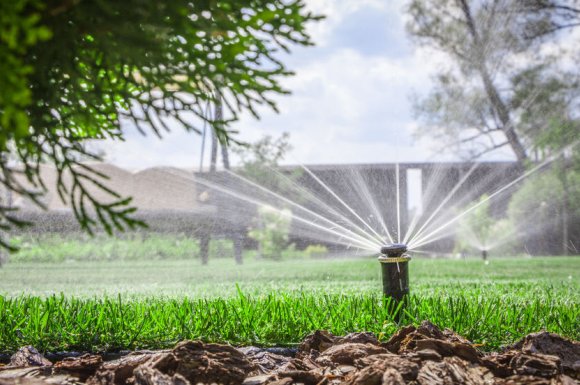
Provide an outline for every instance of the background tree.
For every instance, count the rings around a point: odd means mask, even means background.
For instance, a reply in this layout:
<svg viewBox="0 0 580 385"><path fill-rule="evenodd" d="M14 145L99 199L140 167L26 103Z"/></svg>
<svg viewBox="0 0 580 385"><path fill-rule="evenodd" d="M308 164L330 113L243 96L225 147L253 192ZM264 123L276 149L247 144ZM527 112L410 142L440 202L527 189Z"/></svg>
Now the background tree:
<svg viewBox="0 0 580 385"><path fill-rule="evenodd" d="M526 19L524 32L527 39L535 39L548 37L554 34L580 26L580 0L520 0L519 8L521 13L524 14Z"/></svg>
<svg viewBox="0 0 580 385"><path fill-rule="evenodd" d="M270 135L266 135L262 138L252 143L234 146L232 149L233 153L237 156L240 164L239 173L259 184L275 191L279 189L280 180L273 171L277 169L280 163L292 148L289 140L290 136L288 133L283 133L280 137L275 138Z"/></svg>
<svg viewBox="0 0 580 385"><path fill-rule="evenodd" d="M233 147L233 151L239 159L240 167L237 172L252 182L266 188L275 193L279 193L288 198L294 191L293 182L301 175L300 171L285 171L279 169L279 164L285 157L292 147L289 141L290 136L287 132L277 138L267 135L255 142L245 145L240 145ZM265 204L257 208L253 221L253 225L248 232L249 237L257 242L259 255L264 258L275 259L280 259L283 251L288 247L291 225L292 213L289 208L279 207L280 201L276 200L271 205Z"/></svg>
<svg viewBox="0 0 580 385"><path fill-rule="evenodd" d="M224 119L210 121L220 141L227 145L235 132L227 126L244 110L257 116L256 106L264 104L276 110L272 95L288 93L280 84L280 79L291 74L275 54L279 50L288 51L290 44L311 45L305 26L319 17L305 11L302 1L256 0L241 2L231 0L194 2L183 0L164 2L144 2L139 0L111 1L13 0L0 2L0 184L6 189L42 205L40 198L46 188L38 170L43 161L54 165L58 174L58 191L62 199L70 204L81 226L89 231L100 224L108 231L141 225L131 215L130 198L122 197L106 187L105 177L78 160L81 156L99 159L82 144L89 139L124 140L121 121L131 122L141 133L152 132L159 136L172 124L180 125L189 131L199 132L198 126L206 117L203 108L207 101L215 102L218 86L223 97ZM7 230L20 223L13 209L1 201L0 206L0 230ZM92 184L110 194L111 201L104 203L94 198L87 187ZM8 246L5 240L0 240L3 246Z"/></svg>
<svg viewBox="0 0 580 385"><path fill-rule="evenodd" d="M538 94L546 84L549 74L562 70L562 61L576 53L562 51L548 54L541 47L547 40L557 46L560 36L555 32L572 28L577 24L571 18L579 16L568 4L572 1L534 1L485 0L479 1L457 0L434 1L430 0L412 0L408 9L410 20L407 26L410 33L419 44L431 47L445 53L450 60L448 66L435 76L433 92L417 102L416 113L427 123L419 133L428 133L442 139L447 147L451 143L458 149L466 152L468 157L473 158L504 147L509 147L518 161L523 162L529 159L538 131L546 130L545 126L536 126L535 132L528 131L521 117L533 109L539 116L552 108L545 98L539 98L543 104L537 104ZM534 82L527 84L528 92L524 99L517 89L519 80L529 75L534 72ZM567 92L567 86L549 90L556 93ZM575 67L569 74L577 79L578 71ZM568 8L566 15L561 14Z"/></svg>
<svg viewBox="0 0 580 385"><path fill-rule="evenodd" d="M491 217L488 195L484 194L479 198L478 202L471 203L480 205L458 223L458 229L455 242L455 251L463 253L469 250L470 252L477 251L481 253L483 260L487 259L489 249L494 225L495 219Z"/></svg>

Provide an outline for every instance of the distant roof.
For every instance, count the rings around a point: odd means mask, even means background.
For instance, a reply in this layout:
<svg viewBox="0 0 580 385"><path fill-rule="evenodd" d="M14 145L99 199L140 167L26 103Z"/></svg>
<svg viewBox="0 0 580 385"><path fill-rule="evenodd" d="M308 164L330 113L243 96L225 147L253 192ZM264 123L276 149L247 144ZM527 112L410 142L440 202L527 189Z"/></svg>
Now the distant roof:
<svg viewBox="0 0 580 385"><path fill-rule="evenodd" d="M96 171L106 176L97 180L123 197L133 197L132 205L140 210L195 210L199 204L193 174L181 169L169 167L160 167L150 168L134 173L128 171L108 163L87 164ZM46 193L42 200L49 211L70 210L68 204L62 201L56 189L57 179L57 174L54 167L47 165L41 165L40 175L47 189ZM93 183L87 182L86 186L95 198L103 202L116 200ZM24 210L39 210L34 204L19 196L14 196L11 204ZM71 185L65 179L65 185Z"/></svg>

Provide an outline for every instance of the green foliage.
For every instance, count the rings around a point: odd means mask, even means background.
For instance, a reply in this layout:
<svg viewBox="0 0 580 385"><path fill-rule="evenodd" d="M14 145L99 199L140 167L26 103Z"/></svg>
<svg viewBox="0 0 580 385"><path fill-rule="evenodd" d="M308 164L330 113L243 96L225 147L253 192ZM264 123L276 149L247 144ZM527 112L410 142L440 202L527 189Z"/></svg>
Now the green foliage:
<svg viewBox="0 0 580 385"><path fill-rule="evenodd" d="M258 215L255 221L255 225L248 233L249 237L258 242L258 251L261 257L272 259L281 259L282 255L282 251L288 247L289 234L292 218L292 214L290 210L286 209L279 210L269 206L265 205L258 208Z"/></svg>
<svg viewBox="0 0 580 385"><path fill-rule="evenodd" d="M238 156L240 163L240 168L238 172L245 177L258 184L273 191L277 192L284 191L286 194L289 190L284 187L289 187L293 180L299 176L300 172L295 171L289 175L285 175L278 170L279 163L283 160L292 147L289 141L290 135L284 132L281 136L275 139L271 135L266 135L261 139L253 143L234 146L232 151Z"/></svg>
<svg viewBox="0 0 580 385"><path fill-rule="evenodd" d="M226 145L235 133L227 125L238 118L241 112L248 111L257 116L256 106L264 104L276 110L272 95L288 93L279 80L292 74L278 58L277 50L288 51L291 45L312 45L305 25L320 18L305 11L302 1L258 0L239 2L235 0L195 2L180 0L167 2L117 1L90 1L16 0L2 2L0 10L0 185L43 206L39 197L45 189L39 173L40 164L46 162L55 166L58 175L57 188L62 200L69 203L82 227L89 231L100 224L109 232L144 225L133 218L130 200L107 188L105 177L78 160L99 158L84 147L85 140L125 140L120 121L132 123L141 133L152 132L159 136L173 123L199 133L198 125L205 121L213 125L221 141ZM207 117L204 106L215 101L218 87L223 98L227 117L219 121ZM0 230L7 230L20 223L11 208L0 203ZM97 200L87 188L92 184L112 197L107 204Z"/></svg>
<svg viewBox="0 0 580 385"><path fill-rule="evenodd" d="M278 169L279 163L291 149L288 132L284 134L276 139L268 135L253 143L234 147L234 152L239 158L241 165L237 172L244 177L264 188L274 193L279 193L286 197L294 191L292 187L295 179L302 175L298 170L288 174ZM279 209L266 205L257 208L257 216L254 220L254 224L248 233L249 237L258 242L258 252L263 258L280 259L283 251L287 248L290 230L292 214L289 209Z"/></svg>
<svg viewBox="0 0 580 385"><path fill-rule="evenodd" d="M128 234L124 236L110 237L103 234L93 237L82 235L75 236L54 234L45 235L15 237L13 241L18 250L10 255L10 263L48 262L52 263L90 261L140 261L163 260L185 260L200 257L199 243L197 239L185 235L153 234ZM210 240L209 256L213 258L227 257L233 254L233 242L229 240Z"/></svg>
<svg viewBox="0 0 580 385"><path fill-rule="evenodd" d="M504 220L499 220L491 216L489 196L485 193L476 202L472 202L471 207L478 205L458 222L458 228L455 239L455 252L475 254L481 254L482 251L487 251L494 246L494 242L503 238L503 234L509 233L509 223Z"/></svg>
<svg viewBox="0 0 580 385"><path fill-rule="evenodd" d="M553 32L561 28L570 28L580 25L580 10L575 3L564 0L536 1L458 1L412 0L408 6L408 31L417 43L443 53L448 59L433 79L434 87L430 94L416 101L415 112L425 122L416 134L438 138L445 148L453 147L467 158L475 158L502 147L510 146L519 161L528 161L546 133L550 131L562 140L571 136L550 129L550 125L561 125L572 116L577 104L580 73L575 67L568 71L566 61L578 54L577 47L571 49L545 50L537 45L547 42L557 48L562 42Z"/></svg>
<svg viewBox="0 0 580 385"><path fill-rule="evenodd" d="M356 331L372 331L386 340L399 327L385 305L381 292L380 269L375 258L355 259L246 260L244 265L237 265L232 257L202 268L198 261L184 260L71 262L67 263L12 263L0 270L0 345L6 353L28 344L48 351L153 348L169 347L179 340L191 338L236 344L288 345L297 343L314 330L323 329L342 335ZM428 319L443 327L450 327L489 351L513 342L528 333L544 328L578 340L580 259L575 257L527 258L495 258L493 254L487 265L478 260L452 261L445 259L414 258L410 265L413 296L402 323L417 323Z"/></svg>
<svg viewBox="0 0 580 385"><path fill-rule="evenodd" d="M315 245L309 245L305 248L303 252L308 256L314 258L323 256L327 254L328 254L328 250L326 246L314 244Z"/></svg>
<svg viewBox="0 0 580 385"><path fill-rule="evenodd" d="M30 120L26 110L33 102L32 91L29 86L28 77L34 72L34 65L27 62L26 58L37 44L51 38L52 34L48 28L40 23L43 6L43 2L38 0L17 0L1 2L0 7L0 124L0 153L4 152L7 148L9 140L26 138L29 134Z"/></svg>
<svg viewBox="0 0 580 385"><path fill-rule="evenodd" d="M556 164L553 169L527 179L512 197L508 209L508 217L513 227L517 229L518 235L529 248L539 254L553 254L562 252L563 219L562 210L566 210L568 221L568 231L570 236L568 248L572 252L578 252L578 246L580 242L580 171L571 169L563 175ZM564 207L564 185L561 180L566 177L567 193L567 203Z"/></svg>

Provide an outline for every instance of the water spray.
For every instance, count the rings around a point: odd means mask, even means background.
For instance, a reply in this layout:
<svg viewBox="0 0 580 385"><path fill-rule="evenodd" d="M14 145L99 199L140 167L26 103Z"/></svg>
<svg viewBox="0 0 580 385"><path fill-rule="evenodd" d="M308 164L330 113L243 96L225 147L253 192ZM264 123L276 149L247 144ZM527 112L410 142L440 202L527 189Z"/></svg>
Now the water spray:
<svg viewBox="0 0 580 385"><path fill-rule="evenodd" d="M407 250L407 245L400 243L393 243L381 246L381 254L378 259L382 267L383 292L386 297L390 297L397 303L403 300L405 296L409 294L409 280L408 263L411 259L410 255L406 254Z"/></svg>

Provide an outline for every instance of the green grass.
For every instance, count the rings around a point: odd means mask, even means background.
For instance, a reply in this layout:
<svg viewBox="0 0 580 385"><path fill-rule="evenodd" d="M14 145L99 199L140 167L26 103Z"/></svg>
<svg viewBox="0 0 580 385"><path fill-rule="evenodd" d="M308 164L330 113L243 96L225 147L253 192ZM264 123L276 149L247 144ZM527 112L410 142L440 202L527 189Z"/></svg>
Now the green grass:
<svg viewBox="0 0 580 385"><path fill-rule="evenodd" d="M236 344L289 345L299 342L305 335L317 329L327 329L339 335L354 331L372 331L386 340L398 326L381 295L380 270L375 258L362 259L259 261L248 258L243 266L237 266L229 259L213 259L208 266L200 266L198 261L178 260L69 262L57 263L9 263L0 270L0 351L11 352L23 345L31 344L42 350L104 350L169 347L179 340L187 338ZM543 258L493 258L487 266L479 260L446 260L416 259L411 262L411 297L400 323L417 323L426 318L443 327L449 327L489 350L515 341L528 333L544 329L580 340L580 257L547 257Z"/></svg>

